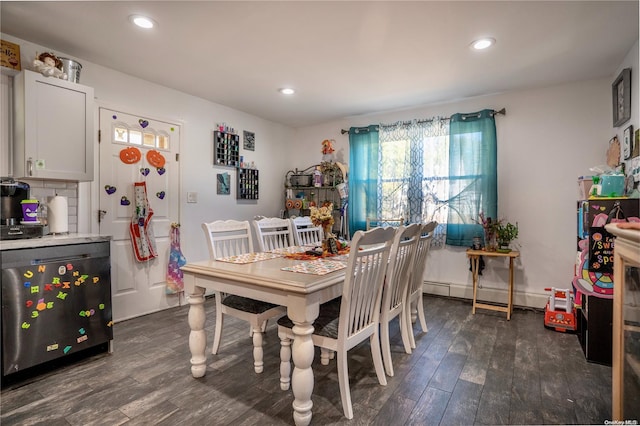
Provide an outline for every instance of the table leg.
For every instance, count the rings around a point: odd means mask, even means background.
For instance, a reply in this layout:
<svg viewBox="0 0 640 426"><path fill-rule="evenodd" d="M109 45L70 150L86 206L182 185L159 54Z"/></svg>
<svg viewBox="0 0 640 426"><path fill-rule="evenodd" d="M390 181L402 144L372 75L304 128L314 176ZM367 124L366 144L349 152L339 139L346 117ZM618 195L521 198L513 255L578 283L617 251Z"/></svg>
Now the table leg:
<svg viewBox="0 0 640 426"><path fill-rule="evenodd" d="M204 377L206 370L206 357L205 353L206 343L206 334L204 330L205 321L204 298L205 289L201 287L195 286L193 293L190 294L189 299L190 306L188 316L188 322L191 330L189 337L189 348L191 352L191 372L193 377L197 378Z"/></svg>
<svg viewBox="0 0 640 426"><path fill-rule="evenodd" d="M293 302L288 306L288 315L294 324L292 331L294 335L292 346L292 358L294 363L294 367L291 379L291 386L294 398L293 405L293 417L294 421L297 426L307 426L311 422L313 403L311 399L314 385L314 377L312 368L312 364L314 357L314 345L311 336L314 330L312 323L317 318L319 311L319 304L306 305L306 301L296 301L299 303Z"/></svg>
<svg viewBox="0 0 640 426"><path fill-rule="evenodd" d="M513 267L514 263L514 258L510 256L509 261L509 288L508 301L507 320L510 320L511 315L512 311L513 293L513 289L514 271Z"/></svg>
<svg viewBox="0 0 640 426"><path fill-rule="evenodd" d="M479 261L479 256L470 256L472 272L473 288L473 299L472 312L474 315L476 311L477 291L478 277Z"/></svg>

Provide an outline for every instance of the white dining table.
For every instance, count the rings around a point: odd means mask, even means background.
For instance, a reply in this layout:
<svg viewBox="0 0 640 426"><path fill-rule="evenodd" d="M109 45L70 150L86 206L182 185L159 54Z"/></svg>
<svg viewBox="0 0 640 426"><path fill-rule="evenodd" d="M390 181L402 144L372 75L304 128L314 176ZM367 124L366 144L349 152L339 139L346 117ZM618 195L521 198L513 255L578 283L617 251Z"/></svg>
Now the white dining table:
<svg viewBox="0 0 640 426"><path fill-rule="evenodd" d="M294 397L293 405L293 417L295 425L308 425L311 421L313 404L311 399L314 383L312 364L314 357L314 347L311 336L314 330L312 325L319 313L319 305L341 295L346 269L342 269L322 275L287 271L281 268L294 266L304 261L279 257L271 259L247 263L232 263L214 260L191 262L183 266L185 290L189 297L189 307L188 322L190 327L189 344L191 355L191 372L194 378L204 377L206 370L206 345L204 297L207 289L229 293L286 306L288 315L295 325L292 330L294 338L291 350L294 363L291 386Z"/></svg>

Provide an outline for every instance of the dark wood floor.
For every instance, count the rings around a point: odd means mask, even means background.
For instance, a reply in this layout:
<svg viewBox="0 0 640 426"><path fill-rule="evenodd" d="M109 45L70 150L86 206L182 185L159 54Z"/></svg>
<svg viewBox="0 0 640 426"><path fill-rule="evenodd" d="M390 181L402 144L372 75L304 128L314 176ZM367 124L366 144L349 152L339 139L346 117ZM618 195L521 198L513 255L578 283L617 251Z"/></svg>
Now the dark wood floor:
<svg viewBox="0 0 640 426"><path fill-rule="evenodd" d="M317 351L313 366L315 375L313 424L404 425L537 424L601 424L611 416L611 367L586 362L576 336L544 329L542 312L515 310L510 322L501 313L485 311L472 315L470 302L436 297L424 296L429 332L417 336L417 348L411 356L403 352L396 320L392 325L395 377L389 378L387 387L378 385L371 361L368 343L350 350L349 369L355 420L347 421L342 412L335 362L322 367ZM279 342L274 324L270 324L265 337L264 374L254 374L252 362L252 347L246 323L230 318L226 321L220 354L209 358L206 377L192 379L189 367L187 306L119 323L114 326L114 354L97 354L68 366L8 385L6 380L1 393L1 424L6 425L46 424L51 425L277 425L292 424L292 393L279 390ZM214 300L207 300L208 349L211 345L215 306Z"/></svg>

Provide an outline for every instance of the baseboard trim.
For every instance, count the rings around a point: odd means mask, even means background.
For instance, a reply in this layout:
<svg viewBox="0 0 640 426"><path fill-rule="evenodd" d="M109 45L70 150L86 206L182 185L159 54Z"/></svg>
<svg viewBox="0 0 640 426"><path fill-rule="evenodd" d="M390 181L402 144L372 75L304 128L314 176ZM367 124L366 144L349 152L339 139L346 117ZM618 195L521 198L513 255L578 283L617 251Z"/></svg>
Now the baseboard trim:
<svg viewBox="0 0 640 426"><path fill-rule="evenodd" d="M471 284L467 285L463 285L452 283L447 283L428 281L423 281L423 292L429 294L473 300L473 288ZM514 305L538 309L544 308L548 299L549 294L540 294L520 292L514 289L513 300ZM478 299L479 300L497 303L506 303L508 296L507 289L479 288Z"/></svg>

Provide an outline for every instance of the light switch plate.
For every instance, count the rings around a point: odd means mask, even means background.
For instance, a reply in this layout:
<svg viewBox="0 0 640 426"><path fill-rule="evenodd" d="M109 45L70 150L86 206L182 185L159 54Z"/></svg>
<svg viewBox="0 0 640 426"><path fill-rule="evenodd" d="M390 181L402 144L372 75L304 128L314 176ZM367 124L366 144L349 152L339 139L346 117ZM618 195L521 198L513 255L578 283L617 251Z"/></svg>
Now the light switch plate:
<svg viewBox="0 0 640 426"><path fill-rule="evenodd" d="M187 192L187 203L197 203L197 192Z"/></svg>

